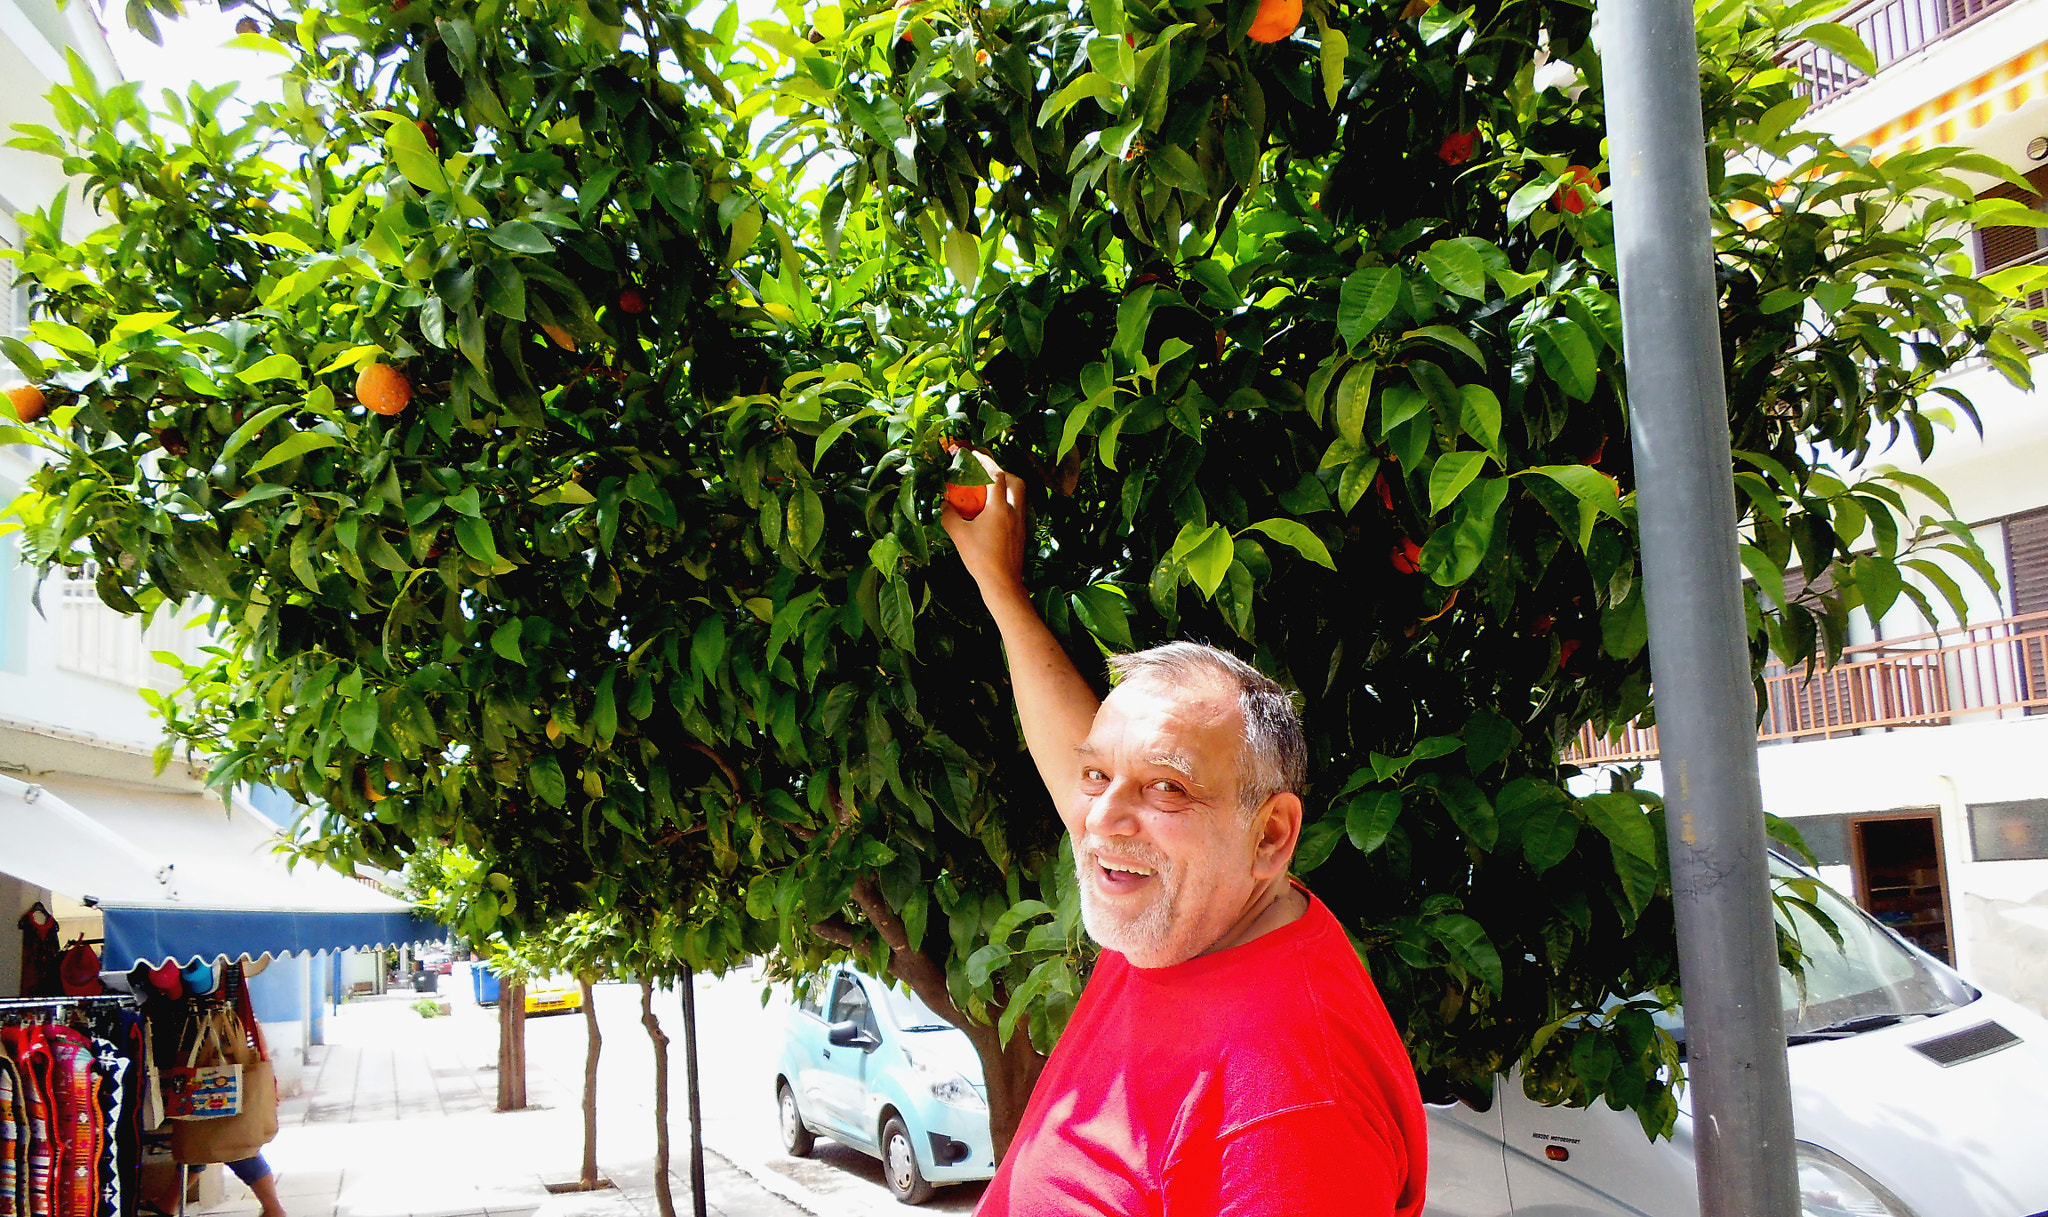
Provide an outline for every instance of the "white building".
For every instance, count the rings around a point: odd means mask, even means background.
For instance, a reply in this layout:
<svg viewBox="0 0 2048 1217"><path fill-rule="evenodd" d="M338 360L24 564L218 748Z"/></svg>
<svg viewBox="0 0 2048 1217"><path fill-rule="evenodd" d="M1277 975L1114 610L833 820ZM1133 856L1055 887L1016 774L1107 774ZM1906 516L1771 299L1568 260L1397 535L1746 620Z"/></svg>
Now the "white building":
<svg viewBox="0 0 2048 1217"><path fill-rule="evenodd" d="M1981 985L2048 1013L2048 575L2048 384L2024 393L1981 366L1948 380L1982 411L1983 438L1965 423L1938 439L1932 460L1919 462L1908 439L1877 459L1926 476L1946 492L2001 578L1995 593L1958 563L1945 562L1969 598L1969 621L1929 623L1904 599L1878 623L1859 617L1840 665L1807 682L1801 672L1771 674L1760 761L1765 808L1797 823L1831 884ZM1985 177L1978 186L2048 211L2048 0L1869 0L1836 19L1856 27L1877 57L1879 72L1868 78L1816 47L1791 59L1817 86L1807 124L1847 144L1867 144L1879 157L1938 144L1961 144L1996 157L2032 181L2034 192L2021 196ZM2048 261L2048 229L2007 227L1974 234L1978 271ZM1654 733L1633 734L1621 745L1596 749L1602 759L1655 757ZM2034 376L2048 383L2048 358L2035 359ZM1653 759L1644 786L1662 788Z"/></svg>

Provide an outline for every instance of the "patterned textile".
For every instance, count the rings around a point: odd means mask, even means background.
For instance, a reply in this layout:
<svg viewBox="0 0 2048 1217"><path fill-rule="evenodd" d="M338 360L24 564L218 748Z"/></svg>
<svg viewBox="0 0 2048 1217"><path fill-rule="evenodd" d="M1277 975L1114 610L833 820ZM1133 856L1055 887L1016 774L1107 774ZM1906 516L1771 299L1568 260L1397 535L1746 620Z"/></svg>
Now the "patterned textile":
<svg viewBox="0 0 2048 1217"><path fill-rule="evenodd" d="M123 1082L132 1063L113 1041L94 1038L91 1042L95 1071L99 1080L98 1095L99 1128L102 1132L98 1171L101 1184L94 1217L118 1217L122 1210L123 1184L118 1143L124 1112Z"/></svg>
<svg viewBox="0 0 2048 1217"><path fill-rule="evenodd" d="M54 1217L52 1184L56 1149L49 1122L49 1091L52 1057L42 1026L0 1028L0 1038L18 1065L22 1083L22 1103L28 1135L26 1186L19 1189L27 1201L25 1217Z"/></svg>
<svg viewBox="0 0 2048 1217"><path fill-rule="evenodd" d="M25 1217L21 1194L26 1153L26 1127L21 1117L20 1074L12 1059L0 1048L0 1217Z"/></svg>
<svg viewBox="0 0 2048 1217"><path fill-rule="evenodd" d="M45 1030L53 1058L51 1093L51 1127L58 1149L55 1163L53 1217L99 1217L104 1178L102 1162L109 1132L101 1106L104 1081L98 1069L98 1054L90 1038L70 1028L53 1026Z"/></svg>

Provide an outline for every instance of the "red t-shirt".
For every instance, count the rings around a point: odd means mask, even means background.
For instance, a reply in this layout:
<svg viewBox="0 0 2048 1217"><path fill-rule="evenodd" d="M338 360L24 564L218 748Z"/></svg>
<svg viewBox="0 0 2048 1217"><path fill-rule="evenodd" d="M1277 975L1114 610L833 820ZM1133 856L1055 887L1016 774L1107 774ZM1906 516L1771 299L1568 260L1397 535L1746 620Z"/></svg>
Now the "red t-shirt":
<svg viewBox="0 0 2048 1217"><path fill-rule="evenodd" d="M1425 1200L1426 1122L1409 1058L1367 973L1335 917L1313 895L1302 918L1237 947L1162 969L1136 969L1121 954L1106 950L1035 1088L1012 1145L976 1210L977 1217L1074 1217L1078 1215L1285 1217L1415 1217Z"/></svg>

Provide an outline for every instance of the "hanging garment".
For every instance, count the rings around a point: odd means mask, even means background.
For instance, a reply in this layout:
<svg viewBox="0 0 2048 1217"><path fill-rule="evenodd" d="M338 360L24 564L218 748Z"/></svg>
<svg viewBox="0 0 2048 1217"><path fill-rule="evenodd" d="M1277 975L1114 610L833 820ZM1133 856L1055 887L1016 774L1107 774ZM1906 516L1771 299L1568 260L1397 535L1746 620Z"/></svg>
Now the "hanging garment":
<svg viewBox="0 0 2048 1217"><path fill-rule="evenodd" d="M90 1043L97 1080L97 1116L101 1132L100 1151L96 1165L99 1186L94 1217L118 1217L122 1209L124 1190L119 1149L125 1113L124 1081L132 1061L115 1042L95 1037Z"/></svg>
<svg viewBox="0 0 2048 1217"><path fill-rule="evenodd" d="M25 997L54 997L63 995L59 963L59 924L39 900L17 922L22 934L21 995Z"/></svg>
<svg viewBox="0 0 2048 1217"><path fill-rule="evenodd" d="M19 1194L27 1201L23 1217L54 1217L52 1190L55 1150L49 1119L49 1095L51 1055L42 1026L0 1027L0 1040L18 1065L22 1083L22 1101L27 1131L26 1178Z"/></svg>
<svg viewBox="0 0 2048 1217"><path fill-rule="evenodd" d="M107 1127L102 1109L103 1080L98 1067L98 1054L90 1037L68 1027L52 1027L45 1030L52 1057L50 1120L57 1151L53 1174L53 1217L99 1217L103 1183L102 1162L107 1141Z"/></svg>
<svg viewBox="0 0 2048 1217"><path fill-rule="evenodd" d="M124 1008L119 1015L113 1041L127 1062L122 1081L117 1089L119 1108L112 1126L114 1130L115 1185L118 1190L118 1205L114 1217L138 1217L140 1206L138 1171L142 1156L145 1085L148 1071L145 1066L146 1023L139 1011Z"/></svg>
<svg viewBox="0 0 2048 1217"><path fill-rule="evenodd" d="M59 963L60 982L65 997L98 996L106 991L100 979L100 956L85 940L83 934L79 936L63 953Z"/></svg>
<svg viewBox="0 0 2048 1217"><path fill-rule="evenodd" d="M0 1048L0 1217L25 1217L21 1188L25 1178L26 1126L21 1114L21 1075L12 1058Z"/></svg>

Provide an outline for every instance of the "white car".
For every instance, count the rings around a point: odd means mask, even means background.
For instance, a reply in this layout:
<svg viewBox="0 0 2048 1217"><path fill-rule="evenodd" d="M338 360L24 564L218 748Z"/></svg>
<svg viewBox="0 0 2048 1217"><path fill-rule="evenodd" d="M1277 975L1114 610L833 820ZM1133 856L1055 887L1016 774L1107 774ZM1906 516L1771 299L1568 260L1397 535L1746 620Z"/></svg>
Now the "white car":
<svg viewBox="0 0 2048 1217"><path fill-rule="evenodd" d="M1803 1002L1789 974L1784 977L1799 1184L1804 1217L2048 1217L2048 1022L2008 1000L1981 991L1824 887L1817 901L1844 935L1840 951L1810 920L1798 926L1810 954ZM1431 1104L1428 1217L1697 1217L1690 1103L1683 1095L1674 1137L1652 1143L1631 1112L1542 1106L1524 1095L1518 1080L1508 1079L1477 1104L1447 1098Z"/></svg>

